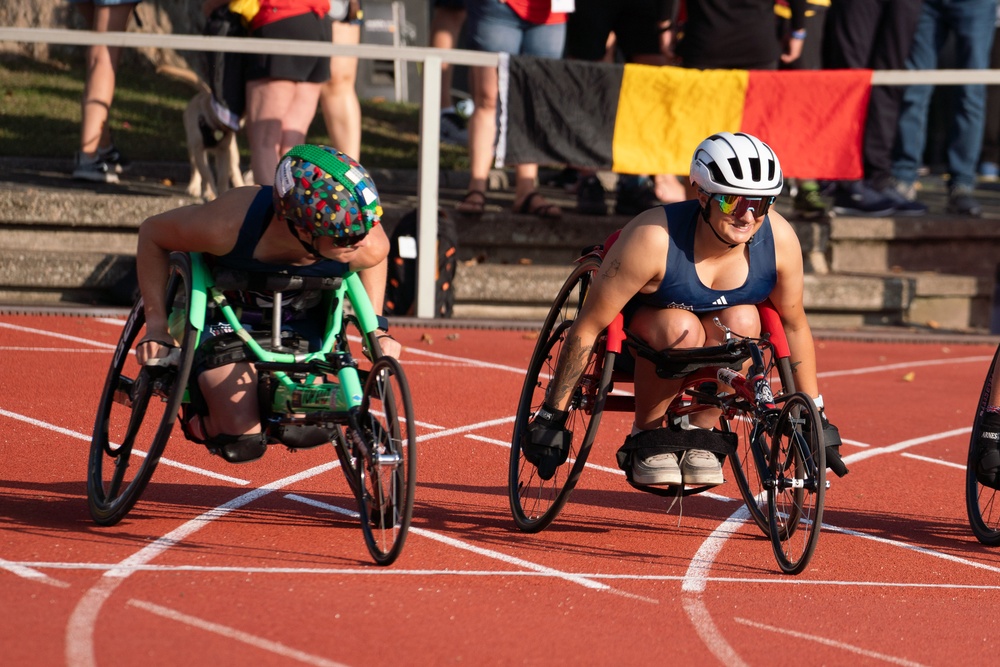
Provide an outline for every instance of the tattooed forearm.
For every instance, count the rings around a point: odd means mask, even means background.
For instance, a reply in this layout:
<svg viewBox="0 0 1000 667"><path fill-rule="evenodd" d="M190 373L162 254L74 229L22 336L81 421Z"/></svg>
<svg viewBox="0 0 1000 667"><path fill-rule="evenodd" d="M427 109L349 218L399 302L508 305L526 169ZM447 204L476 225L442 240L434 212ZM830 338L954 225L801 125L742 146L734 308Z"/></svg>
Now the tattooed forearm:
<svg viewBox="0 0 1000 667"><path fill-rule="evenodd" d="M616 276L620 268L620 260L616 259L606 263L606 267L603 273L604 277L608 278L612 278Z"/></svg>
<svg viewBox="0 0 1000 667"><path fill-rule="evenodd" d="M585 346L579 336L573 335L566 342L560 355L557 370L548 391L547 402L551 405L565 410L573 392L589 361L591 349Z"/></svg>

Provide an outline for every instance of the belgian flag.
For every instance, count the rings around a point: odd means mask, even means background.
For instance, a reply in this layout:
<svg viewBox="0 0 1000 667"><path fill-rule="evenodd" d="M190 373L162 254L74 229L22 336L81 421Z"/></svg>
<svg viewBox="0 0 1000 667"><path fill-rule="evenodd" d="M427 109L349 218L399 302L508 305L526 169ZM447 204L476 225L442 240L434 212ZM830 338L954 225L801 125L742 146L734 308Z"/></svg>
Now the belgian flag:
<svg viewBox="0 0 1000 667"><path fill-rule="evenodd" d="M500 58L501 126L497 149L497 165L525 163L562 164L636 174L687 174L693 151L701 140L719 131L743 131L759 137L776 151L786 177L842 180L862 178L861 146L873 73L869 70L766 71L691 69L511 56Z"/></svg>

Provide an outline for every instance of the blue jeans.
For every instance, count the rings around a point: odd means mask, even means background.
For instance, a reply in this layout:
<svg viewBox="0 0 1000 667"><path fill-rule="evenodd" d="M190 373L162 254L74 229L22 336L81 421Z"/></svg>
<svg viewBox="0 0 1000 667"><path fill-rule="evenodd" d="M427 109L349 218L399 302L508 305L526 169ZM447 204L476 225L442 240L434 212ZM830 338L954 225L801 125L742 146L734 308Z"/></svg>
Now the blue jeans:
<svg viewBox="0 0 1000 667"><path fill-rule="evenodd" d="M527 55L557 59L562 58L565 44L566 24L536 24L523 20L506 4L494 0L467 0L467 18L465 26L469 39L471 49L486 52L500 52L515 55Z"/></svg>
<svg viewBox="0 0 1000 667"><path fill-rule="evenodd" d="M995 30L996 0L925 0L907 63L907 70L932 70L938 67L938 54L950 32L955 34L957 45L957 69L989 69L991 47ZM956 85L954 115L948 128L947 157L952 186L973 186L983 137L985 118L985 85ZM905 89L900 113L892 175L900 182L911 183L917 179L917 170L921 166L927 138L927 119L933 85L913 85Z"/></svg>

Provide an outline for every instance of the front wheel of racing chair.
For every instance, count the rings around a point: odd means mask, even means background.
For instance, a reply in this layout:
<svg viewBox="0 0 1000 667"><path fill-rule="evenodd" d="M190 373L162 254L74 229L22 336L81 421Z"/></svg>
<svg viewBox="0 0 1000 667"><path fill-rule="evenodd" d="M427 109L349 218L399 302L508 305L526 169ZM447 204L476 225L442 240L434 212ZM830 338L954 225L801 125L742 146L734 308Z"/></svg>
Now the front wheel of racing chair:
<svg viewBox="0 0 1000 667"><path fill-rule="evenodd" d="M826 459L821 418L813 400L805 393L796 393L787 397L775 422L770 455L770 480L767 494L771 542L779 566L786 574L799 574L809 562L818 542L822 522L826 484Z"/></svg>
<svg viewBox="0 0 1000 667"><path fill-rule="evenodd" d="M520 530L527 532L540 532L553 521L567 501L581 474L597 432L611 380L614 353L607 353L604 340L599 339L571 399L566 429L573 433L565 464L558 467L552 479L542 480L535 466L524 457L520 443L533 416L543 403L569 328L577 316L601 263L599 255L592 253L582 259L560 289L542 327L528 368L518 406L512 439L508 477L509 500L515 523Z"/></svg>
<svg viewBox="0 0 1000 667"><path fill-rule="evenodd" d="M358 430L345 429L345 437L351 440L352 464L358 475L356 491L363 533L368 550L378 565L389 565L397 558L403 547L412 517L416 482L416 426L409 387L399 362L390 356L375 360L365 381L362 402L357 418Z"/></svg>
<svg viewBox="0 0 1000 667"><path fill-rule="evenodd" d="M185 253L172 253L170 259L166 302L169 330L176 346L168 356L156 364L140 367L135 359L134 345L145 336L145 320L142 298L138 299L131 310L116 348L97 410L89 456L87 480L88 505L93 521L106 527L116 524L129 512L143 492L159 461L183 401L197 343L197 331L192 325L189 315L193 296L191 260Z"/></svg>

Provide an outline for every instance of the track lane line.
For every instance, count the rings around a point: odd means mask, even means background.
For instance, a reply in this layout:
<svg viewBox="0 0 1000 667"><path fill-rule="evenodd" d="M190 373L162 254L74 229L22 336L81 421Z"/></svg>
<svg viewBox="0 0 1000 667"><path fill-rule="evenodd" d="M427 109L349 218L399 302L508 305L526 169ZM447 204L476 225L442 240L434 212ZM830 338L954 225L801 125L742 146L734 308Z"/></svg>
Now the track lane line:
<svg viewBox="0 0 1000 667"><path fill-rule="evenodd" d="M40 428L46 429L71 438L91 442L93 436L68 429L46 422L0 408L0 417L6 417L27 423ZM251 481L226 475L180 462L166 457L161 456L159 464L164 465L207 477L243 486L249 485ZM135 449L133 451L137 456L145 457L147 453L141 450ZM114 446L119 443L110 443Z"/></svg>
<svg viewBox="0 0 1000 667"><path fill-rule="evenodd" d="M806 640L866 657L907 667L924 667L923 663L916 662L882 653L861 648L850 644L829 639L825 637L814 635L768 625L747 619L737 617L733 619L738 623L758 629L768 631L798 639Z"/></svg>
<svg viewBox="0 0 1000 667"><path fill-rule="evenodd" d="M280 656L318 667L347 667L345 663L334 661L298 650L276 641L270 640L227 626L183 613L151 602L131 598L126 604L133 607L144 610L157 616L243 643L258 649L264 650Z"/></svg>

